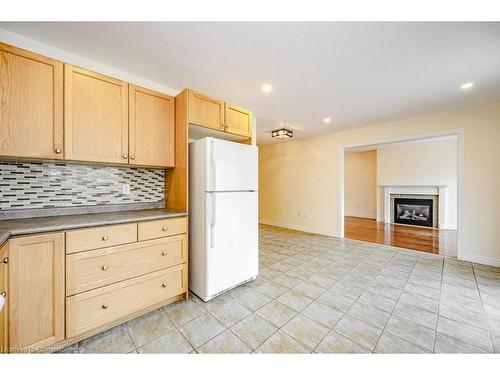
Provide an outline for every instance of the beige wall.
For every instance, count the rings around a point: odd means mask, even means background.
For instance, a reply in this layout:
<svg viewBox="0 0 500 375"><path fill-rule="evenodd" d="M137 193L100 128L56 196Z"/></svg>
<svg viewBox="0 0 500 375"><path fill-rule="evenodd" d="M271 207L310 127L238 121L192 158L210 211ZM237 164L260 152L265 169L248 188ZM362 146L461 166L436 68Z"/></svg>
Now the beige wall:
<svg viewBox="0 0 500 375"><path fill-rule="evenodd" d="M464 128L464 168L463 205L460 219L463 230L458 236L462 236L462 258L479 262L500 265L500 197L498 193L500 189L500 101L491 104L375 125L358 129L260 147L260 221L336 236L339 232L338 211L338 157L340 144L344 146L365 143L382 143L401 136L425 134L460 128ZM305 216L297 217L297 211L303 212Z"/></svg>
<svg viewBox="0 0 500 375"><path fill-rule="evenodd" d="M346 153L345 157L345 204L345 215L350 216L375 219L377 216L377 151L373 151Z"/></svg>
<svg viewBox="0 0 500 375"><path fill-rule="evenodd" d="M456 229L457 222L457 137L447 137L427 140L398 143L378 147L377 158L377 165L378 203L377 220L384 221L384 194L382 185L448 185L446 195L446 228ZM347 197L347 190L345 196Z"/></svg>

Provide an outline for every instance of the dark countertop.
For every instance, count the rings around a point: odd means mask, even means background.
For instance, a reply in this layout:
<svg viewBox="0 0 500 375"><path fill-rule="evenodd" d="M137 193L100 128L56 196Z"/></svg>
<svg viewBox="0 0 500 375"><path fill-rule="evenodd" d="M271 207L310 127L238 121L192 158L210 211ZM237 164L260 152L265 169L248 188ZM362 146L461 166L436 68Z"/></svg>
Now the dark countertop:
<svg viewBox="0 0 500 375"><path fill-rule="evenodd" d="M85 214L75 215L68 215L45 217L26 219L0 220L0 246L8 240L12 236L24 235L57 231L63 231L73 229L107 225L127 223L141 221L154 220L167 218L188 216L187 212L163 208L151 209Z"/></svg>

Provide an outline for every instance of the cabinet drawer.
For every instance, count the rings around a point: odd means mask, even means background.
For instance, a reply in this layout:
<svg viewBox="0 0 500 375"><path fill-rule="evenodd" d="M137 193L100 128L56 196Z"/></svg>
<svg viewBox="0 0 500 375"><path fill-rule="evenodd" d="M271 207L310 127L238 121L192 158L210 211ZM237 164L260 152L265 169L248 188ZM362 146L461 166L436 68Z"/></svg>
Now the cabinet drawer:
<svg viewBox="0 0 500 375"><path fill-rule="evenodd" d="M138 235L139 241L148 240L168 236L180 234L187 232L187 220L186 216L181 218L165 219L152 221L142 222L138 222Z"/></svg>
<svg viewBox="0 0 500 375"><path fill-rule="evenodd" d="M90 251L67 255L66 260L66 295L68 296L111 284L187 262L187 235L183 234L154 240Z"/></svg>
<svg viewBox="0 0 500 375"><path fill-rule="evenodd" d="M89 250L135 242L137 242L137 223L130 223L132 224L127 224L96 227L85 229L70 231L66 232L66 253L69 254Z"/></svg>
<svg viewBox="0 0 500 375"><path fill-rule="evenodd" d="M183 264L115 284L66 298L67 318L66 322L67 328L67 339L115 321L148 307L159 303L187 291L187 266Z"/></svg>

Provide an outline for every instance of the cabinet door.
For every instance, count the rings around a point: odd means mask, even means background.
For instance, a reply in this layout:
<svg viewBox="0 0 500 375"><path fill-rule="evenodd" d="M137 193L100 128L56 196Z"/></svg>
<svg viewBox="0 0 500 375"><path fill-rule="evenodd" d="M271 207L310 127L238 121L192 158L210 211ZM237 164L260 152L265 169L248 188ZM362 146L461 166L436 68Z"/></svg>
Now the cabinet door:
<svg viewBox="0 0 500 375"><path fill-rule="evenodd" d="M229 133L248 137L252 137L252 113L249 111L231 104L225 102L225 131Z"/></svg>
<svg viewBox="0 0 500 375"><path fill-rule="evenodd" d="M0 293L7 299L9 298L8 281L8 263L6 263L8 259L7 249L7 245L3 245L5 246L0 247ZM3 310L0 311L0 353L7 352L6 348L8 347L8 304L6 300Z"/></svg>
<svg viewBox="0 0 500 375"><path fill-rule="evenodd" d="M224 102L209 97L189 90L188 117L188 123L218 130L224 130Z"/></svg>
<svg viewBox="0 0 500 375"><path fill-rule="evenodd" d="M64 325L65 321L64 308L65 296L64 233L46 234L16 238L9 240L9 283L10 287L9 306L9 345L12 351L17 351L28 348L35 350L39 350L52 345L64 339Z"/></svg>
<svg viewBox="0 0 500 375"><path fill-rule="evenodd" d="M170 96L149 90L133 85L129 85L129 142L130 164L150 166L169 167L174 167L174 98Z"/></svg>
<svg viewBox="0 0 500 375"><path fill-rule="evenodd" d="M53 159L61 159L63 147L63 63L55 60L4 44L0 43L0 156Z"/></svg>
<svg viewBox="0 0 500 375"><path fill-rule="evenodd" d="M64 113L65 159L72 160L128 164L128 83L66 64L64 65L64 89Z"/></svg>

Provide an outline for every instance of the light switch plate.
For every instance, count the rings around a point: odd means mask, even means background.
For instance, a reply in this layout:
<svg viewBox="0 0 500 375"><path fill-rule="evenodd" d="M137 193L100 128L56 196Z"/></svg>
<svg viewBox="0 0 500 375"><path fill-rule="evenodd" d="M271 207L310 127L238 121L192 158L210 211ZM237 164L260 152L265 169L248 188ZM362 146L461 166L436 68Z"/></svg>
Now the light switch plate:
<svg viewBox="0 0 500 375"><path fill-rule="evenodd" d="M130 185L128 184L122 184L122 194L126 195L130 194Z"/></svg>

